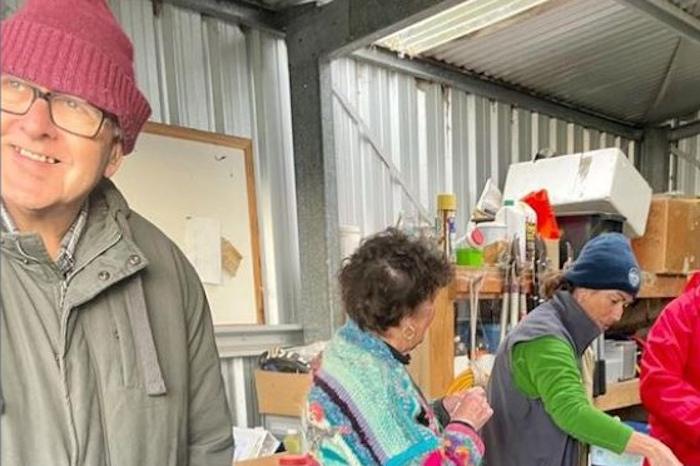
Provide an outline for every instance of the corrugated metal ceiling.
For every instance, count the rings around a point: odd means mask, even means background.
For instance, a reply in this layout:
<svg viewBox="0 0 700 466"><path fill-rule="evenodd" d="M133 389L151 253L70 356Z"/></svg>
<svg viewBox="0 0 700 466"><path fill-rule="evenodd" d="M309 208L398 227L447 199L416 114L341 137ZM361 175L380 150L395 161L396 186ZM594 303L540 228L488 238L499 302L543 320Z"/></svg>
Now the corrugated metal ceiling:
<svg viewBox="0 0 700 466"><path fill-rule="evenodd" d="M456 67L544 96L636 124L655 122L696 111L700 108L700 44L685 39L653 18L613 0L552 0L546 4L505 22L451 41L421 53L420 57L441 61ZM670 0L688 13L697 14L700 7L700 0ZM411 33L425 36L425 31L415 30Z"/></svg>

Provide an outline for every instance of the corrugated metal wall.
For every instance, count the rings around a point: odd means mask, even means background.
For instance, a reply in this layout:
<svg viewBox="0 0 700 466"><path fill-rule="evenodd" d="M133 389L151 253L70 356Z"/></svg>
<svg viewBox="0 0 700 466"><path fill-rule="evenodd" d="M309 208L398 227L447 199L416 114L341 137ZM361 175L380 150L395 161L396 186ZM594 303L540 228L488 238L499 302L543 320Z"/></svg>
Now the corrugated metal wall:
<svg viewBox="0 0 700 466"><path fill-rule="evenodd" d="M288 70L285 41L259 31L246 29L164 3L159 16L154 16L151 2L146 0L111 0L111 6L134 43L137 78L153 107L153 119L160 122L215 132L251 138L254 147L257 197L264 279L266 318L268 323L294 322L299 296L299 264ZM252 371L257 365L257 356L222 357L222 370L235 426L254 426L260 423L255 398Z"/></svg>
<svg viewBox="0 0 700 466"><path fill-rule="evenodd" d="M675 183L675 189L689 195L696 195L700 196L700 136L683 139L678 142L678 148L697 162L693 164L679 157L674 157L674 163L677 164L677 172Z"/></svg>
<svg viewBox="0 0 700 466"><path fill-rule="evenodd" d="M258 366L258 356L250 356L248 357L233 357L221 359L221 368L225 386L225 389L233 421L233 425L240 427L253 427L261 424L261 419L257 409L257 403L254 384L253 372Z"/></svg>
<svg viewBox="0 0 700 466"><path fill-rule="evenodd" d="M346 99L359 114L386 157L392 161L402 179L425 209L433 214L436 194L440 192L455 192L458 197L458 233L462 233L471 208L489 177L503 186L508 165L513 162L528 160L538 149L549 148L560 154L616 146L633 158L638 144L621 137L514 107L506 102L498 102L428 82L350 58L343 58L332 62L333 87L335 91ZM416 218L416 210L370 144L362 129L336 98L334 109L335 140L338 171L339 224L359 227L364 236L397 222L399 215Z"/></svg>
<svg viewBox="0 0 700 466"><path fill-rule="evenodd" d="M677 148L696 162L692 163L677 156L672 156L672 173L675 173L675 177L672 181L672 185L675 190L690 195L695 195L700 196L700 135L677 141ZM694 121L700 121L700 111L694 117Z"/></svg>
<svg viewBox="0 0 700 466"><path fill-rule="evenodd" d="M256 180L263 263L267 323L293 322L298 301L299 286L298 281L299 269L288 70L285 41L258 31L246 29L164 3L159 15L154 17L152 2L145 0L110 0L111 6L134 43L137 78L153 107L153 120L203 130L251 138L254 144Z"/></svg>

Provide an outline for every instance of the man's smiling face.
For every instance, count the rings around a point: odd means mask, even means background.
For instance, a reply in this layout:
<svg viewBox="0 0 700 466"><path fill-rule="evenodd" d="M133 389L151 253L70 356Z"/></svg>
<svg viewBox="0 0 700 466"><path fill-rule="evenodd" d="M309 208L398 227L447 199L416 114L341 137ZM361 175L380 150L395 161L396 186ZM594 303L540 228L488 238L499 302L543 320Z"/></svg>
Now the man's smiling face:
<svg viewBox="0 0 700 466"><path fill-rule="evenodd" d="M95 137L89 138L72 134L56 126L52 121L48 101L37 98L23 116L1 111L1 151L0 166L2 199L11 211L28 214L46 212L56 209L77 209L104 175L108 177L116 172L122 158L121 145L115 138L116 127L110 120L106 120ZM20 86L25 83L36 87L43 91L47 90L28 82L3 76L3 86Z"/></svg>

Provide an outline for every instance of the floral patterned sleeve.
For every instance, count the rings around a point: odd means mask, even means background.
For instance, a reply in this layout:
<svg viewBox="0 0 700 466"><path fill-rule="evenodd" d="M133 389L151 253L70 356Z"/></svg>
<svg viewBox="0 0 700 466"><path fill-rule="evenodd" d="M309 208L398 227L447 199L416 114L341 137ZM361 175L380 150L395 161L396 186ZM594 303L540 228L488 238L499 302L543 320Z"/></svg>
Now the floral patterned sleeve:
<svg viewBox="0 0 700 466"><path fill-rule="evenodd" d="M399 466L477 466L481 464L484 451L484 445L477 433L468 425L452 421L441 432L430 409L429 413L428 426L384 412L376 416L366 411L360 416L352 402L335 399L319 387L314 387L310 393L305 416L305 433L312 453L318 462L325 466L346 465L361 466L376 465Z"/></svg>
<svg viewBox="0 0 700 466"><path fill-rule="evenodd" d="M466 465L468 466L481 464L483 455L485 450L483 442L478 435L471 427L458 423L453 422L448 424L442 434L442 445L438 448L429 453L417 463L423 466Z"/></svg>

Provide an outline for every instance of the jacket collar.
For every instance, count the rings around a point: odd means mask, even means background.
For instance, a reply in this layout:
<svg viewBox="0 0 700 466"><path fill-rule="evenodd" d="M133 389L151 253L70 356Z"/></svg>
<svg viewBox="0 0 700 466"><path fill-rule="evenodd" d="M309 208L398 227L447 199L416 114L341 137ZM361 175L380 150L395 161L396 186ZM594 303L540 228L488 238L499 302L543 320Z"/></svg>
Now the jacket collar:
<svg viewBox="0 0 700 466"><path fill-rule="evenodd" d="M570 292L561 290L556 293L552 300L552 304L559 314L563 324L571 336L572 336L577 355L581 356L590 345L602 332L600 328L588 315L580 305L574 298Z"/></svg>
<svg viewBox="0 0 700 466"><path fill-rule="evenodd" d="M148 260L133 240L128 218L131 212L124 198L110 180L104 178L90 196L90 209L83 234L76 247L76 264L70 275L65 278L66 294L62 301L60 311L64 322L63 351L67 350L69 340L75 320L68 319L71 310L89 301L118 282L131 277L125 287L129 318L136 348L144 374L146 389L149 395L161 395L167 393L149 320L141 274L137 273L148 266ZM26 261L42 262L58 270L48 255L41 239L37 234L13 234L2 232L2 251Z"/></svg>
<svg viewBox="0 0 700 466"><path fill-rule="evenodd" d="M4 252L26 263L43 263L54 269L63 279L82 268L119 240L124 235L116 220L117 216L122 215L128 217L130 210L124 198L110 180L105 178L93 191L62 242L61 256L68 254L70 266L67 270L61 267L62 260L55 262L51 259L39 235L35 233L23 233L15 230L11 218L2 205L2 230L0 243Z"/></svg>
<svg viewBox="0 0 700 466"><path fill-rule="evenodd" d="M61 240L59 253L55 262L59 270L66 276L71 272L75 264L75 249L84 229L87 220L89 207L89 200L85 200L77 216ZM2 222L2 229L10 234L19 234L12 218L6 208L4 202L0 199L0 218Z"/></svg>

